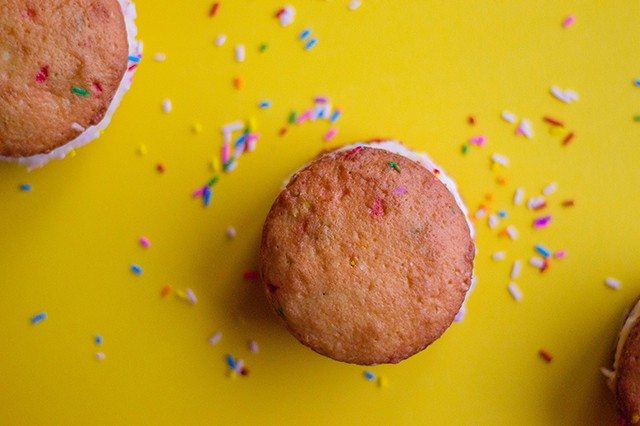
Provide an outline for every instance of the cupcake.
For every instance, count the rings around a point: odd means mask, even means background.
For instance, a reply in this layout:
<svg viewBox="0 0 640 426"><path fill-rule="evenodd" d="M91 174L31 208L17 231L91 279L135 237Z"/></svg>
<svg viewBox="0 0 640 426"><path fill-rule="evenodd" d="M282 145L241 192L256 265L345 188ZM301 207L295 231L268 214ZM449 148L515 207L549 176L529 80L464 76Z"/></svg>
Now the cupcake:
<svg viewBox="0 0 640 426"><path fill-rule="evenodd" d="M601 369L607 378L608 385L615 394L620 416L626 424L640 424L640 302L636 301L633 307L628 314L620 331L617 342L612 370Z"/></svg>
<svg viewBox="0 0 640 426"><path fill-rule="evenodd" d="M274 202L264 224L260 254L260 271L267 298L288 329L299 341L321 354L339 361L364 365L399 362L419 352L439 338L455 319L471 286L475 251L472 226L467 219L467 211L453 181L424 154L417 154L395 141L352 144L320 156L294 174Z"/></svg>
<svg viewBox="0 0 640 426"><path fill-rule="evenodd" d="M0 110L0 159L19 162L33 168L42 166L53 158L63 158L71 151L98 137L101 131L107 126L121 99L130 86L132 74L141 57L141 43L136 41L135 6L127 0L53 0L41 1L7 0L0 3Z"/></svg>

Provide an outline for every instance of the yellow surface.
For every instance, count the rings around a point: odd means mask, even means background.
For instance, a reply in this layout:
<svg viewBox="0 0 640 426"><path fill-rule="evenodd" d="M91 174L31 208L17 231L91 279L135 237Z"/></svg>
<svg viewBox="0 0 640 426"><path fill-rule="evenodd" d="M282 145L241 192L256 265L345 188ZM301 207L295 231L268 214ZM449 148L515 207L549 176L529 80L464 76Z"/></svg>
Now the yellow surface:
<svg viewBox="0 0 640 426"><path fill-rule="evenodd" d="M607 363L622 312L640 292L639 245L640 124L632 120L640 111L640 89L632 84L640 75L640 3L636 1L385 2L364 0L361 9L348 11L348 0L292 1L298 12L294 24L282 29L272 15L283 3L271 1L223 1L217 17L207 18L211 1L138 1L139 27L146 54L130 92L103 137L71 157L30 173L15 164L0 164L0 424L137 424L328 424L509 424L616 423L613 402L597 369ZM256 283L243 281L242 272L257 267L256 253L262 222L283 178L322 149L377 136L392 136L429 153L455 178L473 211L492 193L491 211L504 207L521 234L517 241L509 241L479 222L477 269L479 284L469 302L468 315L426 351L398 365L370 368L389 383L381 388L362 377L363 368L331 361L301 346L277 323ZM221 178L208 209L189 195L212 176L208 162L219 154L221 124L254 116L263 137L255 152L242 158L236 171ZM320 121L292 127L284 138L277 136L291 109L303 111L319 93L328 96L345 111L332 143L321 142L329 124ZM529 259L537 242L569 253L542 275L526 264L518 281L525 298L516 304L506 290L512 260ZM529 223L538 214L510 204L514 188L521 186L532 196L553 180L560 185L549 199L553 223L548 229L533 231ZM514 126L498 118L504 108L533 121L534 140L514 136ZM541 120L546 113L561 118L578 136L566 148ZM194 307L175 297L160 298L163 285L193 289L200 301ZM250 377L227 378L225 356L228 352L245 359ZM547 93L553 84L578 91L581 100L568 106ZM487 134L489 143L462 156L460 146L475 134ZM308 26L320 43L306 52L296 36ZM488 158L496 151L510 158L510 167L491 172ZM233 45L246 44L247 62L234 62ZM607 275L622 279L622 289L616 292L603 285ZM29 317L44 309L50 317L33 327ZM568 13L576 14L576 25L564 30L560 24ZM164 98L173 100L173 113L163 114L160 107ZM506 261L491 262L492 251L506 250ZM554 355L549 365L536 354L542 347ZM260 344L260 354L251 354L246 345L251 338ZM206 340L218 329L224 336L215 347ZM224 237L228 224L238 228L234 242ZM136 242L143 234L154 244L145 251ZM558 204L569 197L577 200L574 209L564 209ZM234 76L242 76L245 86L239 91L231 86ZM128 270L133 262L145 268L138 278ZM219 33L229 36L223 48L213 44ZM257 101L271 99L272 109L258 110ZM166 63L153 62L154 52L166 52ZM23 181L34 185L30 194L17 190ZM94 334L105 336L102 348L93 343ZM166 174L155 172L157 162L165 163ZM465 121L471 113L478 119L473 128ZM501 174L509 178L506 186L495 184ZM270 44L265 54L257 53L261 42ZM193 123L201 123L202 133L191 132ZM106 360L96 361L95 352L104 351ZM141 143L149 154L137 155Z"/></svg>

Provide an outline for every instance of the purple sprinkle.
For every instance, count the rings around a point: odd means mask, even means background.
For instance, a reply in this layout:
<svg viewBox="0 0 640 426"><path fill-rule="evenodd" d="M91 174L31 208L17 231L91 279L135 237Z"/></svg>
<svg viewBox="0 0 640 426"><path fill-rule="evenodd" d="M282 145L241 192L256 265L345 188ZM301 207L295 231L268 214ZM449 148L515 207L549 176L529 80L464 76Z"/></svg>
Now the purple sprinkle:
<svg viewBox="0 0 640 426"><path fill-rule="evenodd" d="M407 189L406 186L402 185L395 189L393 193L395 194L393 195L400 195L405 194L407 193Z"/></svg>
<svg viewBox="0 0 640 426"><path fill-rule="evenodd" d="M533 227L537 229L544 228L548 226L550 224L552 217L551 215L545 215L547 216L542 216L538 218L536 218L533 222Z"/></svg>
<svg viewBox="0 0 640 426"><path fill-rule="evenodd" d="M211 201L212 194L212 190L209 186L205 186L203 190L203 194L202 199L203 197L203 204L205 207L209 205Z"/></svg>

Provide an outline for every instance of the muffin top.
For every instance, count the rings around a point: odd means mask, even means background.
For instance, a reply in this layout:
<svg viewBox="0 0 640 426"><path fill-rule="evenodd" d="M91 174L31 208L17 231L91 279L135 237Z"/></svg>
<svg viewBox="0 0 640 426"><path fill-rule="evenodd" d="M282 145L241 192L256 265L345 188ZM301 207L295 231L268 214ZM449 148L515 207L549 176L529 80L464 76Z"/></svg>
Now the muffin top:
<svg viewBox="0 0 640 426"><path fill-rule="evenodd" d="M313 350L337 360L364 365L398 362L420 351L442 335L452 322L460 308L471 282L475 249L465 217L451 193L433 174L420 164L394 153L369 147L359 147L352 150L325 154L295 174L274 203L264 225L260 257L262 277L268 299L293 335Z"/></svg>
<svg viewBox="0 0 640 426"><path fill-rule="evenodd" d="M100 122L117 90L127 68L128 46L126 26L120 4L117 0L5 0L0 3L0 100L0 156L21 157L47 153L77 137L83 129Z"/></svg>

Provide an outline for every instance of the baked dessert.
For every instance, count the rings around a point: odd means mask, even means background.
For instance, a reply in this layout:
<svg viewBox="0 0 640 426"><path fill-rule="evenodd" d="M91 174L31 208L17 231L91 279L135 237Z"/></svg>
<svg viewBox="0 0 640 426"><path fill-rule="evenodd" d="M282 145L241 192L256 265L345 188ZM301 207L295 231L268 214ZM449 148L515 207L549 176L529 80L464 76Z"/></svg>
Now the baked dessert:
<svg viewBox="0 0 640 426"><path fill-rule="evenodd" d="M72 150L96 138L108 124L123 95L129 88L132 74L141 58L141 44L136 41L135 7L129 0L53 0L41 1L19 0L5 0L0 3L0 109L0 159L20 162L32 168L44 165L52 158L63 158Z"/></svg>
<svg viewBox="0 0 640 426"><path fill-rule="evenodd" d="M615 352L612 370L601 369L607 378L607 383L615 395L620 416L626 424L640 424L640 305L640 301L637 300L627 315L618 337Z"/></svg>
<svg viewBox="0 0 640 426"><path fill-rule="evenodd" d="M424 154L416 154L394 140L367 144L354 144L320 156L294 174L276 199L265 221L260 252L261 275L268 299L291 333L301 342L319 353L340 361L364 365L398 362L424 349L444 333L460 310L471 284L475 251L472 226L467 219L467 212L452 180Z"/></svg>

